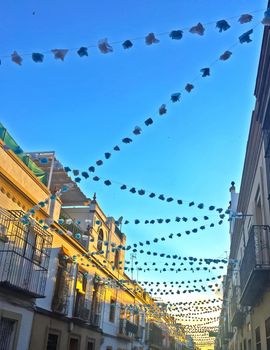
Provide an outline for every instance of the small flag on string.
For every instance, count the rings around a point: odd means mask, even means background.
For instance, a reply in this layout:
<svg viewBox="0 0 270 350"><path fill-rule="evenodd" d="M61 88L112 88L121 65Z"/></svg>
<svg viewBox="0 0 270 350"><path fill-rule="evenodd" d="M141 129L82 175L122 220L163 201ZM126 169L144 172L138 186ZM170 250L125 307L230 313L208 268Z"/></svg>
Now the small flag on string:
<svg viewBox="0 0 270 350"><path fill-rule="evenodd" d="M15 51L14 51L11 56L11 60L15 63L19 65L21 65L23 60L21 56Z"/></svg>
<svg viewBox="0 0 270 350"><path fill-rule="evenodd" d="M44 59L44 55L40 53L32 53L32 60L37 63L42 63Z"/></svg>
<svg viewBox="0 0 270 350"><path fill-rule="evenodd" d="M128 49L132 47L133 45L133 43L129 40L125 40L127 41L124 41L122 45L124 49Z"/></svg>
<svg viewBox="0 0 270 350"><path fill-rule="evenodd" d="M180 100L181 94L182 93L175 93L171 95L171 101L175 103L176 102Z"/></svg>
<svg viewBox="0 0 270 350"><path fill-rule="evenodd" d="M111 157L111 153L107 152L104 153L106 154L104 154L106 159L109 159Z"/></svg>
<svg viewBox="0 0 270 350"><path fill-rule="evenodd" d="M220 60L224 60L223 61L227 60L231 57L232 53L231 51L226 51L220 56Z"/></svg>
<svg viewBox="0 0 270 350"><path fill-rule="evenodd" d="M118 145L117 144L114 148L115 151L120 151L120 149Z"/></svg>
<svg viewBox="0 0 270 350"><path fill-rule="evenodd" d="M89 174L86 172L82 172L81 174L85 179L89 178Z"/></svg>
<svg viewBox="0 0 270 350"><path fill-rule="evenodd" d="M159 43L159 41L155 36L155 34L151 32L151 33L148 34L145 38L145 42L147 45L151 45L157 43Z"/></svg>
<svg viewBox="0 0 270 350"><path fill-rule="evenodd" d="M194 88L194 86L192 84L188 83L187 85L186 83L185 89L189 94Z"/></svg>
<svg viewBox="0 0 270 350"><path fill-rule="evenodd" d="M244 24L252 21L253 17L252 15L248 14L243 14L243 16L242 14L238 20L240 23L240 24Z"/></svg>
<svg viewBox="0 0 270 350"><path fill-rule="evenodd" d="M219 32L225 31L229 29L230 27L230 26L226 20L219 20L216 24L216 26L219 30Z"/></svg>
<svg viewBox="0 0 270 350"><path fill-rule="evenodd" d="M140 127L136 126L133 131L133 134L138 135L140 135L142 131L142 129Z"/></svg>
<svg viewBox="0 0 270 350"><path fill-rule="evenodd" d="M200 70L202 74L202 77L205 77L210 76L210 68L203 68Z"/></svg>
<svg viewBox="0 0 270 350"><path fill-rule="evenodd" d="M144 121L146 122L144 122L146 126L148 126L152 124L153 124L153 122L152 118L148 118L148 119Z"/></svg>
<svg viewBox="0 0 270 350"><path fill-rule="evenodd" d="M164 104L162 104L159 109L159 115L163 115L167 113L166 105Z"/></svg>
<svg viewBox="0 0 270 350"><path fill-rule="evenodd" d="M199 34L197 35L203 36L205 31L205 29L201 23L200 22L195 26L193 26L190 30L189 29L190 33L195 34Z"/></svg>
<svg viewBox="0 0 270 350"><path fill-rule="evenodd" d="M77 52L77 53L80 57L87 56L88 56L88 51L87 47L81 47Z"/></svg>
<svg viewBox="0 0 270 350"><path fill-rule="evenodd" d="M98 160L97 159L96 164L99 166L103 165L103 161L102 160Z"/></svg>
<svg viewBox="0 0 270 350"><path fill-rule="evenodd" d="M250 37L250 36L253 32L253 29L250 30L241 35L239 38L240 43L242 44L246 42L246 43L250 43L252 41Z"/></svg>
<svg viewBox="0 0 270 350"><path fill-rule="evenodd" d="M132 139L131 139L127 137L128 138L124 138L123 137L122 142L128 144L132 142Z"/></svg>
<svg viewBox="0 0 270 350"><path fill-rule="evenodd" d="M54 58L56 59L59 59L63 61L64 61L65 57L68 52L68 49L54 49L50 51L54 54Z"/></svg>
<svg viewBox="0 0 270 350"><path fill-rule="evenodd" d="M93 166L91 166L88 168L89 172L95 172L95 167Z"/></svg>
<svg viewBox="0 0 270 350"><path fill-rule="evenodd" d="M171 30L169 37L170 35L171 39L178 40L182 39L183 35L183 31L179 30L173 30L172 32Z"/></svg>
<svg viewBox="0 0 270 350"><path fill-rule="evenodd" d="M106 54L112 52L113 52L113 50L112 46L108 43L108 39L106 38L99 40L98 45L98 47L101 52L102 53Z"/></svg>

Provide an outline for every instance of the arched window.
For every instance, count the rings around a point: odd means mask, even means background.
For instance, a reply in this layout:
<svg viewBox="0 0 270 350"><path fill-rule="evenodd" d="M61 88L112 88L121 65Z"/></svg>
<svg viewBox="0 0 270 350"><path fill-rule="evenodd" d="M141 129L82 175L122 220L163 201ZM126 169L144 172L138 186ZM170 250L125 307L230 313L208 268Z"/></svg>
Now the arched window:
<svg viewBox="0 0 270 350"><path fill-rule="evenodd" d="M98 239L97 246L97 250L100 251L102 250L103 244L104 234L102 229L99 230Z"/></svg>
<svg viewBox="0 0 270 350"><path fill-rule="evenodd" d="M119 260L120 254L119 256L119 251L117 248L115 252L114 264L115 268L117 268L118 270L119 266Z"/></svg>

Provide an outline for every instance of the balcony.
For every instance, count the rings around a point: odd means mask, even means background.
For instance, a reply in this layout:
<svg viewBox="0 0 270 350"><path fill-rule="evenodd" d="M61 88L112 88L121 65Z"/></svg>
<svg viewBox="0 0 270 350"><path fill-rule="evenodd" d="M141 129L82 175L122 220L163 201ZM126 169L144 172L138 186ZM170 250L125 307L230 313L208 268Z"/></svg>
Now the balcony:
<svg viewBox="0 0 270 350"><path fill-rule="evenodd" d="M74 238L82 245L86 248L87 246L87 241L83 240L83 238L82 237L89 234L88 232L83 230L79 225L75 223L73 218L63 209L61 209L60 216L60 218L64 220L64 223L60 225L63 227L72 234L73 239ZM81 235L80 236L80 238L77 238L77 234Z"/></svg>
<svg viewBox="0 0 270 350"><path fill-rule="evenodd" d="M85 307L84 304L80 304L82 305L78 306L74 312L74 317L87 322L88 320L89 322L90 313L90 309Z"/></svg>
<svg viewBox="0 0 270 350"><path fill-rule="evenodd" d="M25 213L21 211L7 211L4 209L0 209L0 287L7 288L14 291L23 293L26 297L35 298L39 298L44 297L48 268L50 254L50 250L52 242L52 235L36 223L24 225L19 221Z"/></svg>
<svg viewBox="0 0 270 350"><path fill-rule="evenodd" d="M119 331L118 335L126 339L131 339L131 338L136 336L138 332L138 326L128 320L124 319L120 319L119 327Z"/></svg>
<svg viewBox="0 0 270 350"><path fill-rule="evenodd" d="M57 313L63 315L67 315L68 313L70 297L69 299L70 287L73 279L72 268L72 260L69 258L68 260L64 252L60 252L58 258L58 267L56 277L55 287L54 294L52 302L52 310Z"/></svg>
<svg viewBox="0 0 270 350"><path fill-rule="evenodd" d="M138 330L136 334L135 335L135 339L139 341L142 341L143 340L144 332L144 327L142 326L138 326Z"/></svg>
<svg viewBox="0 0 270 350"><path fill-rule="evenodd" d="M235 327L240 328L242 325L244 321L244 313L242 312L238 303L238 292L240 288L239 286L234 286L233 289L232 297L230 303L230 307L231 323L231 327Z"/></svg>
<svg viewBox="0 0 270 350"><path fill-rule="evenodd" d="M244 256L240 268L240 275L241 295L240 304L244 306L254 306L261 296L269 284L270 260L270 230L269 226L257 225L253 225L250 230L247 245L244 252Z"/></svg>
<svg viewBox="0 0 270 350"><path fill-rule="evenodd" d="M153 347L155 349L162 349L163 341L163 334L162 329L155 324L154 323L150 323L149 328L149 341L148 339L149 346Z"/></svg>

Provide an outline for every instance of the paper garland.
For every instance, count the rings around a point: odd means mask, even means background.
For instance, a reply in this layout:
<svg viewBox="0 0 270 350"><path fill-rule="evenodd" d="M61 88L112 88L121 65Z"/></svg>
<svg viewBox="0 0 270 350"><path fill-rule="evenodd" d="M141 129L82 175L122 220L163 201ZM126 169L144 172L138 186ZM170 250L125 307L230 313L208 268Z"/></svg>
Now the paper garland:
<svg viewBox="0 0 270 350"><path fill-rule="evenodd" d="M239 38L239 42L242 44L251 42L250 36L253 32L253 29L250 30L242 34ZM174 197L169 197L165 198L164 194L157 195L154 191L149 194L149 198L157 198L163 201L172 202L175 200ZM135 187L130 187L129 192L140 196L144 196L147 191L144 189L138 189ZM86 179L90 178L90 173L94 173L96 169L92 164L88 169L88 171L82 171L81 176ZM219 58L215 62L219 60L224 61L228 60L231 57L232 53L229 49L219 56ZM172 103L179 101L181 96L181 92L177 92L172 94L170 99ZM167 109L166 104L162 103L158 111L159 117L167 113ZM203 78L210 76L210 70L209 66L201 69L201 74ZM142 127L136 126L133 131L133 134L136 136L141 135L142 131ZM153 118L149 118L144 121L146 127L152 126L154 122ZM80 183L82 179L80 176L76 176L80 172L77 170L73 170L75 177L75 182ZM124 137L121 142L125 144L130 144L134 140L129 137ZM194 86L192 83L187 83L185 89L186 92L190 93ZM102 182L107 186L111 186L113 182L109 179L106 179ZM104 154L106 160L111 158L112 153L107 151ZM96 165L100 166L104 164L104 160L100 159L96 161ZM99 181L102 179L97 175L91 178L94 181ZM121 148L117 145L113 147L113 151L119 152ZM123 184L120 188L122 190L126 190L128 189L127 185ZM65 169L67 173L72 171L71 167L66 166ZM183 200L177 200L177 204L183 204ZM189 206L195 205L195 202L190 202ZM233 47L236 45L234 43Z"/></svg>
<svg viewBox="0 0 270 350"><path fill-rule="evenodd" d="M205 33L205 27L214 23L219 33L225 32L232 27L228 22L228 20L238 18L238 22L242 25L251 22L254 17L250 14L243 14L241 15L204 24L200 22L193 26L188 28L176 29L166 32L156 34L152 32L148 33L145 37L138 37L110 43L107 38L100 39L96 45L93 44L79 47L75 49L61 48L57 48L40 52L32 52L30 55L34 63L43 63L46 55L50 52L56 60L64 61L65 58L68 53L75 51L80 58L89 56L88 49L97 48L102 54L106 54L114 52L113 45L121 44L124 50L129 50L134 46L133 42L144 39L146 46L152 46L153 44L157 44L161 41L157 37L167 35L170 39L180 41L183 37L184 30L188 32L202 37ZM29 56L29 54L20 54L15 50L11 55L11 60L18 65L22 65L24 55L25 56ZM262 24L269 25L269 10L266 10ZM10 56L1 55L1 58L5 58ZM260 11L253 11L250 13L262 12Z"/></svg>
<svg viewBox="0 0 270 350"><path fill-rule="evenodd" d="M136 224L134 225L143 224L168 224L172 222L176 222L178 223L183 222L187 222L191 220L194 222L196 222L200 220L208 221L209 217L206 215L202 216L204 217L199 217L195 216L191 218L185 217L176 216L175 218L164 218L146 219L148 220L142 219L135 219L131 220L131 219L127 220L127 219L124 220L123 216L121 217L117 220L114 221L117 226L121 225ZM71 218L65 219L59 218L58 223L62 225L64 224L69 225L74 224L79 225L81 224L81 220L76 218ZM221 214L218 214L218 216L222 221L225 217L225 214L229 213L228 209L225 213ZM223 208L218 208L215 210L219 213L222 212ZM95 224L100 225L101 221L96 219ZM84 222L90 222L92 222L91 221L87 219L88 220ZM107 224L109 223L109 219L106 223Z"/></svg>

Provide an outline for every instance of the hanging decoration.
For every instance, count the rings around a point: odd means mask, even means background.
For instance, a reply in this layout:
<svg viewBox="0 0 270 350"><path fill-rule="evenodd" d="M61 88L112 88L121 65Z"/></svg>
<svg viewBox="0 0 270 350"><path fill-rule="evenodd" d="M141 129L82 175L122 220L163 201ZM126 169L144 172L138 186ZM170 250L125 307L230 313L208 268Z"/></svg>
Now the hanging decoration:
<svg viewBox="0 0 270 350"><path fill-rule="evenodd" d="M160 37L165 35L174 40L181 40L185 31L192 34L196 34L200 36L204 35L206 30L205 27L214 24L220 33L224 32L231 28L231 25L227 21L238 18L238 22L242 25L248 23L252 21L253 17L251 13L262 12L261 10L257 10L252 12L249 14L243 14L239 16L230 17L228 20L224 19L209 23L203 24L200 22L193 26L179 29L175 29L167 32L159 33L157 35L151 32L144 37L136 37L136 38L113 42L113 45L121 45L125 50L133 47L134 46L133 42L139 40L144 39L147 46L150 46L154 44L158 44L160 41L156 36ZM63 49L59 48L50 50L53 54L55 59L59 59L64 61L65 57L69 51L71 52L75 51L79 57L88 57L88 49L93 49L97 47L99 51L103 54L111 53L114 51L112 45L108 41L107 37L98 41L97 45L91 44L87 46L82 46L75 49ZM49 50L46 50L42 52L37 52L32 54L32 58L34 62L43 62L45 53L46 55ZM269 25L269 8L265 13L262 22L265 25ZM20 55L15 51L13 53L21 59L15 61L12 57L12 61L17 64L21 65L22 61L23 60L21 56L25 56L29 54L24 54ZM39 57L37 60L33 59ZM20 63L16 62L20 61Z"/></svg>
<svg viewBox="0 0 270 350"><path fill-rule="evenodd" d="M239 38L240 44L247 43L252 41L250 37L253 32L253 29L250 30L242 34ZM172 196L167 198L162 194L158 195L152 191L149 195L149 198L157 198L163 201L172 202L175 200ZM217 61L226 61L232 56L232 52L230 50L226 50L223 54L220 55ZM88 171L81 172L81 176L87 179L92 177L88 174L96 171L95 166L91 165L88 169ZM147 191L144 189L136 189L136 187L131 187L129 190L130 193L135 194L135 193L141 196L145 195ZM181 92L176 92L171 95L170 101L173 103L180 101ZM200 70L202 78L210 77L210 67L205 67ZM164 103L159 107L158 112L159 116L164 116L167 112L167 107ZM132 133L136 136L141 135L143 130L141 126L136 126ZM184 90L190 93L194 87L194 85L190 83L187 83ZM133 139L129 137L125 137L122 139L122 143L129 144L133 142ZM153 118L149 118L144 122L147 127L153 124ZM102 182L107 186L112 185L113 181L106 179ZM111 158L111 152L104 152L105 160ZM100 166L104 164L103 160L100 159L96 161L96 165ZM98 181L102 180L99 176L95 176L91 179L94 181ZM120 190L126 190L129 188L124 184L120 186ZM82 178L79 176L75 177L75 182L81 182ZM120 148L117 144L113 149L113 150L117 149L117 153L120 149ZM183 200L177 200L177 204L183 204ZM64 167L67 172L71 171L70 167ZM189 206L195 205L190 203L189 203Z"/></svg>
<svg viewBox="0 0 270 350"><path fill-rule="evenodd" d="M155 198L161 201L169 203L174 203L180 206L184 204L188 205L188 207L192 207L196 206L196 208L201 209L205 209L211 211L217 211L221 216L219 216L223 219L225 218L225 214L230 214L230 210L219 207L212 205L207 206L206 204L202 203L195 203L195 201L189 201L180 199L170 196L166 196L163 194L159 194L148 190L137 188L134 186L130 186L123 184L118 188L123 191L128 191L133 194L136 194L140 196L147 196L151 199ZM98 176L95 176L91 179L96 182L101 180L107 186L115 185L119 186L119 182L114 181L109 179L104 179ZM89 178L89 174L87 172L83 175L84 171L80 174L82 174L85 179ZM75 182L81 182L81 177L75 177ZM67 173L72 171L69 167L65 167L65 170ZM89 172L94 172L93 166L89 167ZM149 220L150 225L153 219L150 219L145 222L147 225ZM162 223L161 219L156 219L157 223ZM123 222L125 225L131 222L128 220ZM182 218L176 217L175 219L176 223L177 221ZM205 216L203 220L207 220L207 216ZM185 217L183 217L182 220L187 221ZM116 220L117 225L121 223ZM72 170L74 171L77 173L79 170ZM100 162L104 163L101 160L97 162ZM196 221L196 217L195 219L192 221ZM164 222L167 219L163 219ZM136 218L133 222L135 223Z"/></svg>

